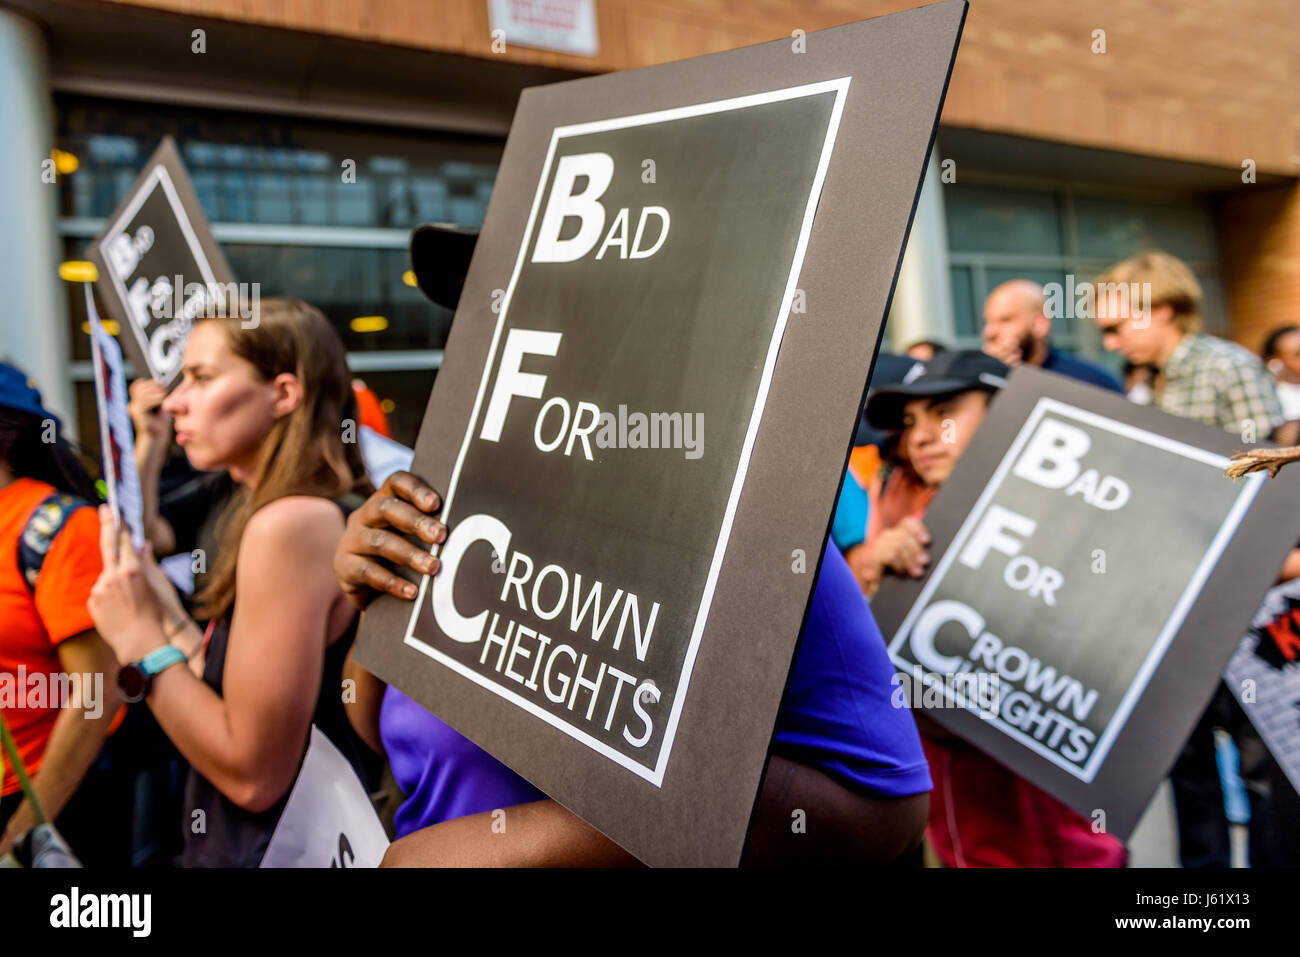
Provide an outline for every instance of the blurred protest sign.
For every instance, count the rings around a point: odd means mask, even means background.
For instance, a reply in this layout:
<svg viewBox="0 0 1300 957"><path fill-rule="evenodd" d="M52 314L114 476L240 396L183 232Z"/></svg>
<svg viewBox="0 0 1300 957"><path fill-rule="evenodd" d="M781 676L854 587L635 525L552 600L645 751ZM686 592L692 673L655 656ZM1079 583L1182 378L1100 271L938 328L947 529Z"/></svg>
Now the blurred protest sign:
<svg viewBox="0 0 1300 957"><path fill-rule="evenodd" d="M124 335L125 349L139 376L148 375L169 385L179 376L184 345L194 319L213 309L225 309L228 315L250 318L249 301L234 284L232 272L213 237L173 139L165 137L101 233L90 245L89 254L98 269L97 285L110 316L117 318L129 333Z"/></svg>
<svg viewBox="0 0 1300 957"><path fill-rule="evenodd" d="M103 473L108 503L120 528L123 524L129 530L133 544L138 548L144 543L143 504L139 477L134 456L134 436L128 409L128 396L121 349L112 335L105 331L98 315L91 286L84 284L86 308L90 333L94 388L99 427Z"/></svg>
<svg viewBox="0 0 1300 957"><path fill-rule="evenodd" d="M944 94L966 5L956 1L713 56L524 91L417 444L414 470L443 491L449 532L437 577L423 580L416 605L381 599L365 617L357 658L641 859L651 864L736 864L741 854L775 723Z"/></svg>
<svg viewBox="0 0 1300 957"><path fill-rule="evenodd" d="M1293 579L1270 590L1229 662L1223 677L1293 786L1300 792L1300 579Z"/></svg>
<svg viewBox="0 0 1300 957"><path fill-rule="evenodd" d="M386 833L362 784L345 757L320 729L312 725L307 751L295 782L259 866L263 868L378 868L389 845Z"/></svg>
<svg viewBox="0 0 1300 957"><path fill-rule="evenodd" d="M1235 482L1223 475L1230 454L1243 444L1226 432L1127 402L1118 396L1036 369L1020 367L1014 373L925 517L936 559L923 580L887 579L872 604L898 670L934 689L923 701L927 715L1094 821L1102 810L1105 830L1126 839L1208 701L1229 655L1300 532L1296 475L1265 482L1259 473ZM962 681L954 676L978 677L987 693L961 700Z"/></svg>

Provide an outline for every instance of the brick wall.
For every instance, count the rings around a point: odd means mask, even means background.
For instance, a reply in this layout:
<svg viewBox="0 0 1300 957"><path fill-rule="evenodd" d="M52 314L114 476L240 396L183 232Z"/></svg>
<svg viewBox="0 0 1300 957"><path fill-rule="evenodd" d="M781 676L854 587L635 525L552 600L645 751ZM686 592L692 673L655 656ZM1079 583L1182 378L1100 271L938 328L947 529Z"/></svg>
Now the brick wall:
<svg viewBox="0 0 1300 957"><path fill-rule="evenodd" d="M972 3L943 122L949 124L1233 167L1252 157L1263 172L1300 176L1300 83L1295 83L1294 66L1300 62L1300 6L1291 0L1187 0L1156 4L1148 0L976 0ZM649 65L783 37L918 5L912 0L596 0L601 52L591 59L509 46L504 56L517 61L597 72ZM487 0L96 0L191 15L220 18L492 58ZM1094 30L1105 30L1106 53L1094 53Z"/></svg>
<svg viewBox="0 0 1300 957"><path fill-rule="evenodd" d="M1270 330L1284 323L1300 324L1300 185L1278 188L1246 187L1224 200L1220 215L1221 263L1232 319L1231 337L1256 351Z"/></svg>

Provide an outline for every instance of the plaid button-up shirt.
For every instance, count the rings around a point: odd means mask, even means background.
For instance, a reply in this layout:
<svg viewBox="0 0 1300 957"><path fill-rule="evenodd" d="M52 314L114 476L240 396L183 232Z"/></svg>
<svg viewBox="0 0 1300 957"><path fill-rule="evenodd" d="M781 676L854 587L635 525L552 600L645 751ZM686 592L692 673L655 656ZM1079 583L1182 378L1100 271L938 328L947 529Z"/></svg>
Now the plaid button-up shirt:
<svg viewBox="0 0 1300 957"><path fill-rule="evenodd" d="M1162 370L1164 385L1157 403L1164 411L1220 427L1240 435L1246 431L1248 422L1252 422L1256 441L1264 441L1274 429L1285 421L1273 381L1258 357L1238 344L1212 336L1188 334L1181 340Z"/></svg>

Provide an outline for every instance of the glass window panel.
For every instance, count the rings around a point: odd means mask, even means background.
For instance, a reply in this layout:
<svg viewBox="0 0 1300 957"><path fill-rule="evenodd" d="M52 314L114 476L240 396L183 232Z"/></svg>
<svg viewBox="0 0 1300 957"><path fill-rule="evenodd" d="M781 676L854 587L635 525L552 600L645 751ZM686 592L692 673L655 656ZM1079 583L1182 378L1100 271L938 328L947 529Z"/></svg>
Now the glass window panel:
<svg viewBox="0 0 1300 957"><path fill-rule="evenodd" d="M303 171L316 172L324 172L330 168L330 157L324 152L300 151L296 153L298 168Z"/></svg>
<svg viewBox="0 0 1300 957"><path fill-rule="evenodd" d="M191 177L200 204L209 215L222 210L221 195L221 188L217 174L208 170L201 169L192 171Z"/></svg>
<svg viewBox="0 0 1300 957"><path fill-rule="evenodd" d="M1219 277L1198 273L1196 277L1201 285L1203 294L1202 307L1202 315L1204 323L1204 331L1220 335L1227 335L1230 317L1222 283Z"/></svg>
<svg viewBox="0 0 1300 957"><path fill-rule="evenodd" d="M1077 196L1074 204L1080 256L1115 261L1148 249L1160 249L1189 261L1213 261L1217 259L1214 221L1208 207L1198 204L1177 205L1145 203L1095 196Z"/></svg>
<svg viewBox="0 0 1300 957"><path fill-rule="evenodd" d="M460 225L480 224L485 216L486 208L486 202L478 197L452 197L448 205L450 222Z"/></svg>
<svg viewBox="0 0 1300 957"><path fill-rule="evenodd" d="M296 221L308 225L329 225L331 218L331 211L328 179L324 176L305 173L295 178L298 195L297 214Z"/></svg>
<svg viewBox="0 0 1300 957"><path fill-rule="evenodd" d="M453 313L428 301L418 289L406 285L401 278L410 265L406 249L281 246L246 244L227 244L222 247L239 282L258 283L260 297L283 295L299 297L320 308L337 328L349 352L414 349L443 349ZM377 332L353 332L350 321L360 316L384 316L388 327Z"/></svg>
<svg viewBox="0 0 1300 957"><path fill-rule="evenodd" d="M218 151L214 144L197 141L188 141L182 145L182 153L188 168L201 168L213 166L218 162Z"/></svg>
<svg viewBox="0 0 1300 957"><path fill-rule="evenodd" d="M944 199L949 248L955 251L1044 255L1058 254L1062 252L1058 197L1055 193L953 185L945 186Z"/></svg>
<svg viewBox="0 0 1300 957"><path fill-rule="evenodd" d="M388 225L386 218L378 216L374 207L374 188L369 180L359 178L354 182L340 182L334 186L335 210L334 223L340 225L355 226Z"/></svg>
<svg viewBox="0 0 1300 957"><path fill-rule="evenodd" d="M218 213L215 218L220 221L247 222L253 220L248 176L239 171L218 173ZM214 218L212 213L205 209L210 219Z"/></svg>
<svg viewBox="0 0 1300 957"><path fill-rule="evenodd" d="M116 164L137 162L138 143L129 137L113 135L100 135L89 139L87 153L93 162L99 164Z"/></svg>
<svg viewBox="0 0 1300 957"><path fill-rule="evenodd" d="M207 216L214 222L249 222L405 229L429 218L478 226L482 220L500 156L501 142L493 138L354 126L286 117L186 109L157 104L145 107L90 98L56 96L60 146L83 160L77 173L61 178L60 201L63 216L95 218L108 216L128 190L144 160L166 133L177 137ZM343 161L355 162L356 183L342 183ZM315 174L310 184L296 182ZM451 207L449 196L462 198Z"/></svg>
<svg viewBox="0 0 1300 957"><path fill-rule="evenodd" d="M253 214L255 222L268 223L291 223L296 221L292 211L290 178L281 174L259 171L252 176L253 190Z"/></svg>
<svg viewBox="0 0 1300 957"><path fill-rule="evenodd" d="M970 267L955 266L950 268L950 280L953 300L955 329L957 336L962 338L980 335L980 325L974 301L973 279Z"/></svg>

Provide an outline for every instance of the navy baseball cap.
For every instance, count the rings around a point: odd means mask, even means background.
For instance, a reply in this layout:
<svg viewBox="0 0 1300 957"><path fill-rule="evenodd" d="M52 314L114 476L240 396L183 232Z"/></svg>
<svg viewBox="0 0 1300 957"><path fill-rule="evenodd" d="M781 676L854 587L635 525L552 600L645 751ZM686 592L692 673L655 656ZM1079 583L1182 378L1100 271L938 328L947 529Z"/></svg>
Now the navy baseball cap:
<svg viewBox="0 0 1300 957"><path fill-rule="evenodd" d="M955 350L941 353L907 373L902 382L873 391L866 405L866 419L873 428L892 431L902 430L903 410L907 403L917 398L938 397L976 389L995 392L1004 386L1010 370L1004 363L978 350Z"/></svg>
<svg viewBox="0 0 1300 957"><path fill-rule="evenodd" d="M61 425L58 418L43 407L40 393L23 372L11 364L0 361L0 407L29 414L39 419L53 419L57 425Z"/></svg>
<svg viewBox="0 0 1300 957"><path fill-rule="evenodd" d="M454 311L458 304L478 236L477 229L450 224L432 223L417 226L412 235L409 254L411 266L419 288L432 302Z"/></svg>
<svg viewBox="0 0 1300 957"><path fill-rule="evenodd" d="M924 362L905 355L883 352L877 355L868 390L868 400L864 403L853 443L855 447L874 445L884 448L889 439L889 433L872 427L866 417L866 409L872 395L878 390L901 383L910 375L918 375L924 368Z"/></svg>

